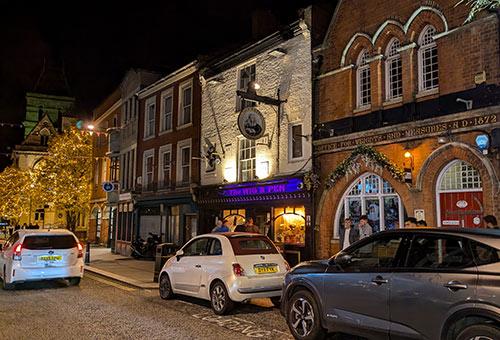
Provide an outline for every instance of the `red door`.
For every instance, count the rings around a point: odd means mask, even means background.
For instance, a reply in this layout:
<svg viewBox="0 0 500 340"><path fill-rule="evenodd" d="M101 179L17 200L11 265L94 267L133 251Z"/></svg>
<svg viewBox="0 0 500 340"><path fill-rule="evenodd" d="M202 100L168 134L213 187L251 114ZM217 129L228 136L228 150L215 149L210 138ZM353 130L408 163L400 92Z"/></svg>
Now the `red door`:
<svg viewBox="0 0 500 340"><path fill-rule="evenodd" d="M482 219L483 215L483 198L482 191L468 191L464 192L450 192L440 193L440 223L442 227L467 227L471 228L478 227L483 227L483 223Z"/></svg>

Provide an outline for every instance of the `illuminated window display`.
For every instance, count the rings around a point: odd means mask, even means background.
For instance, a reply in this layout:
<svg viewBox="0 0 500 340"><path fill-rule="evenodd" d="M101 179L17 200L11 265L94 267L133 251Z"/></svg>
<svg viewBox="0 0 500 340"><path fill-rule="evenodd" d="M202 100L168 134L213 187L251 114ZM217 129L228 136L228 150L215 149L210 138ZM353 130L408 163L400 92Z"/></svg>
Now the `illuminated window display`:
<svg viewBox="0 0 500 340"><path fill-rule="evenodd" d="M223 213L223 219L227 219L229 228L232 230L238 225L246 224L244 223L246 222L245 215L245 209L232 209L230 210L224 210Z"/></svg>
<svg viewBox="0 0 500 340"><path fill-rule="evenodd" d="M274 239L276 242L290 245L294 245L305 246L305 210L304 206L297 207L275 208L274 211Z"/></svg>

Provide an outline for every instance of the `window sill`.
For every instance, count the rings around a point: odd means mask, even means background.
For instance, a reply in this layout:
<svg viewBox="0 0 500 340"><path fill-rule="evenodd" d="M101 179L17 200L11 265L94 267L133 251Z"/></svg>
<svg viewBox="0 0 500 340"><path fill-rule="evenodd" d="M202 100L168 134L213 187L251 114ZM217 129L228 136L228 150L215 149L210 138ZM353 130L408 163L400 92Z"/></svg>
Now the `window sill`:
<svg viewBox="0 0 500 340"><path fill-rule="evenodd" d="M147 141L155 138L155 135L153 135L143 138L143 141Z"/></svg>
<svg viewBox="0 0 500 340"><path fill-rule="evenodd" d="M288 163L290 164L302 162L306 159L305 158L303 155L303 157L297 158L289 158Z"/></svg>
<svg viewBox="0 0 500 340"><path fill-rule="evenodd" d="M353 110L353 112L354 114L367 111L371 110L371 103L370 105L361 107L359 107Z"/></svg>
<svg viewBox="0 0 500 340"><path fill-rule="evenodd" d="M402 103L403 100L402 97L398 97L398 98L388 100L382 103L383 108L384 107L393 105Z"/></svg>
<svg viewBox="0 0 500 340"><path fill-rule="evenodd" d="M177 130L185 129L186 128L193 126L192 122L188 123L183 125L177 126Z"/></svg>
<svg viewBox="0 0 500 340"><path fill-rule="evenodd" d="M420 91L416 94L416 98L421 98L427 96L438 94L439 94L439 87L435 88L430 90Z"/></svg>
<svg viewBox="0 0 500 340"><path fill-rule="evenodd" d="M158 136L160 136L170 133L174 131L173 129L168 129L170 130L166 130L159 132Z"/></svg>

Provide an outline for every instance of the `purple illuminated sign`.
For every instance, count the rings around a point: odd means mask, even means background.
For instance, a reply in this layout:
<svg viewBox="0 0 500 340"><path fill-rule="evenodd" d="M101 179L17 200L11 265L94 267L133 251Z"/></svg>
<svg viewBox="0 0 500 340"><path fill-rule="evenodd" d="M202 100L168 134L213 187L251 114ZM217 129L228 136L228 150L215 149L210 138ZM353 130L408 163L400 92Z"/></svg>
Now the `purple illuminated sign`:
<svg viewBox="0 0 500 340"><path fill-rule="evenodd" d="M222 196L227 197L238 197L256 195L260 195L280 193L289 193L301 191L302 181L298 178L292 178L290 179L278 180L260 183L250 183L231 185L225 186L221 192Z"/></svg>

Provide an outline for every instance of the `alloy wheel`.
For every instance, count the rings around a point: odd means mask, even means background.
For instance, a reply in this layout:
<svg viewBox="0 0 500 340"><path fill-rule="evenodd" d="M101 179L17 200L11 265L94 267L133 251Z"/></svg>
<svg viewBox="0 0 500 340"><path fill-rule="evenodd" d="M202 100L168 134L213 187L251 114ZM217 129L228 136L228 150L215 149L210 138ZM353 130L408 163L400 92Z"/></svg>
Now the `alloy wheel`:
<svg viewBox="0 0 500 340"><path fill-rule="evenodd" d="M216 285L213 290L212 293L212 303L215 310L220 311L224 308L226 300L225 292L224 291L221 285Z"/></svg>
<svg viewBox="0 0 500 340"><path fill-rule="evenodd" d="M167 299L171 294L171 289L169 279L167 275L162 275L160 281L160 295L163 299Z"/></svg>
<svg viewBox="0 0 500 340"><path fill-rule="evenodd" d="M493 340L495 339L488 337L490 336L475 336L469 339L472 340Z"/></svg>
<svg viewBox="0 0 500 340"><path fill-rule="evenodd" d="M314 317L314 313L312 305L307 300L303 298L298 298L293 304L291 309L292 317L292 326L294 330L299 336L304 337L310 334L313 329L315 320Z"/></svg>

